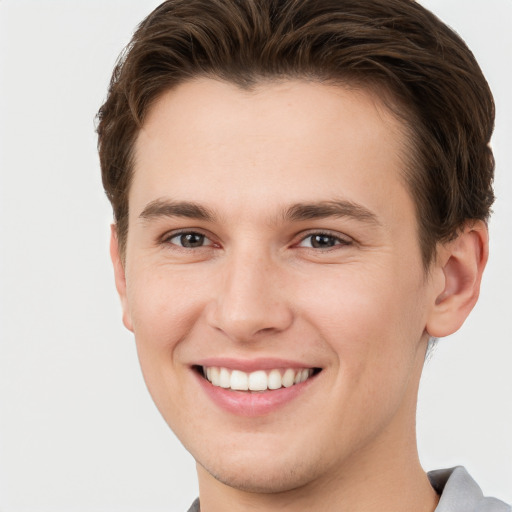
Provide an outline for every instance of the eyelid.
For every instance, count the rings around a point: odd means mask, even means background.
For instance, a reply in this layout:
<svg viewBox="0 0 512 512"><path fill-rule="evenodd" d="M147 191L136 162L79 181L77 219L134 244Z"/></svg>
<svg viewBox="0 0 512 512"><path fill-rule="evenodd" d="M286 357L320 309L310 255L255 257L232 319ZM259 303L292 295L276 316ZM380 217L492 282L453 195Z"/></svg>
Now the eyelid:
<svg viewBox="0 0 512 512"><path fill-rule="evenodd" d="M211 234L200 228L183 228L179 229L168 231L158 238L158 244L171 245L177 248L187 250L193 249L181 246L180 244L171 242L172 239L187 234L195 234L203 236L207 243L195 249L215 246L219 246L219 245ZM297 241L291 244L296 247L300 247L303 242L309 238L316 235L330 237L337 240L337 243L330 249L337 247L350 245L354 243L354 239L342 233L336 232L326 229L313 229L301 233L296 237ZM317 248L302 246L307 249L313 249L317 252ZM324 251L329 249L327 247Z"/></svg>
<svg viewBox="0 0 512 512"><path fill-rule="evenodd" d="M344 246L350 245L354 243L353 239L347 235L338 232L334 232L329 230L316 229L301 233L298 241L293 245L300 247L303 242L309 238L316 235L330 237L337 240L340 243L337 243L333 246L329 248L323 249L325 251L329 249L334 249L335 247ZM312 247L302 246L303 248L318 250L318 249Z"/></svg>
<svg viewBox="0 0 512 512"><path fill-rule="evenodd" d="M183 250L187 250L198 249L208 247L208 248L217 245L213 240L213 237L203 230L199 228L181 228L183 229L172 230L167 232L159 238L158 242L161 244L168 244ZM179 244L171 242L172 239L187 234L194 234L199 235L204 237L205 241L210 242L197 248L192 248L184 247Z"/></svg>

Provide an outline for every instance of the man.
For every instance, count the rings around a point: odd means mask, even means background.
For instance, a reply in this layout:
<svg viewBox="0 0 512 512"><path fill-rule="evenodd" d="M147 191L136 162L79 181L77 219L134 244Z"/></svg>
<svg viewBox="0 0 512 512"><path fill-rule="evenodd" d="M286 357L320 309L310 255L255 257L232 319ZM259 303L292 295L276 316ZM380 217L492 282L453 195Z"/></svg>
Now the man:
<svg viewBox="0 0 512 512"><path fill-rule="evenodd" d="M111 251L125 326L134 332L142 370L149 390L161 414L197 462L202 512L227 510L422 511L506 511L510 507L492 498L486 499L463 468L426 474L417 460L415 416L418 386L429 341L456 332L476 302L488 252L487 220L492 202L493 155L488 145L494 123L494 101L478 65L462 40L424 8L409 0L240 0L171 0L161 5L141 24L113 76L108 97L99 114L99 145L104 185L114 210Z"/></svg>

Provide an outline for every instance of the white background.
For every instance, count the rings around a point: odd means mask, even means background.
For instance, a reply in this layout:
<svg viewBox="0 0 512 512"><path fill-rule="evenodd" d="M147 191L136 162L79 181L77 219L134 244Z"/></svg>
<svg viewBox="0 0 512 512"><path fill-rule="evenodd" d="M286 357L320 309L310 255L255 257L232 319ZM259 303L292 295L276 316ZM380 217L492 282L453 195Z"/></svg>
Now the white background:
<svg viewBox="0 0 512 512"><path fill-rule="evenodd" d="M131 335L122 327L108 254L110 210L101 187L93 119L104 98L114 61L136 25L158 2L149 0L92 0L82 1L0 0L0 512L128 512L185 511L197 493L194 463L160 418L142 382ZM427 0L422 2L457 30L473 49L494 91L498 112L494 145L497 163L495 214L491 223L491 258L484 280L481 301L460 333L441 341L432 361L427 365L420 395L418 422L420 454L426 469L464 464L487 493L512 502L512 340L510 325L512 314L512 85L512 0Z"/></svg>

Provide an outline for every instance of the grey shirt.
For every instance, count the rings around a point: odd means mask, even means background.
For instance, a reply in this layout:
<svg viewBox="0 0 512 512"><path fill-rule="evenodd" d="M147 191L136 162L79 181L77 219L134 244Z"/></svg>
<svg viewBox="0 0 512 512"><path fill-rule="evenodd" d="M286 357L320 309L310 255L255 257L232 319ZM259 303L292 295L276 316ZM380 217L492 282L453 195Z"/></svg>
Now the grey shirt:
<svg viewBox="0 0 512 512"><path fill-rule="evenodd" d="M511 507L498 499L490 497L484 497L482 491L468 473L464 467L459 466L454 468L431 471L428 476L433 487L440 496L440 500L435 512L512 512Z"/></svg>
<svg viewBox="0 0 512 512"><path fill-rule="evenodd" d="M512 508L498 499L490 497L484 497L480 488L463 467L459 466L454 468L431 471L428 476L433 487L440 496L440 500L435 512L512 512ZM187 512L200 512L199 499L196 499Z"/></svg>

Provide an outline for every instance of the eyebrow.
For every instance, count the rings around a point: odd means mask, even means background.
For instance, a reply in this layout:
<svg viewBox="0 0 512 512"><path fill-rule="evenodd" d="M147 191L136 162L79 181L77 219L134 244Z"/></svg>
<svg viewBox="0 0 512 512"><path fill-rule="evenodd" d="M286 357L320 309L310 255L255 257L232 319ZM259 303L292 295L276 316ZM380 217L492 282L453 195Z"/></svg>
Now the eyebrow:
<svg viewBox="0 0 512 512"><path fill-rule="evenodd" d="M375 225L381 225L375 213L363 206L346 200L336 200L332 201L326 201L311 203L299 203L292 206L284 212L284 219L291 221L301 221L326 218L328 217L349 218L362 222Z"/></svg>
<svg viewBox="0 0 512 512"><path fill-rule="evenodd" d="M160 198L148 203L138 217L145 220L150 220L162 217L179 217L195 219L207 221L213 221L215 217L212 211L194 202L182 201L175 201Z"/></svg>
<svg viewBox="0 0 512 512"><path fill-rule="evenodd" d="M376 225L381 225L376 215L364 206L345 200L335 200L307 203L297 203L285 209L282 214L282 218L286 221L295 222L333 217L342 218L351 218L360 222ZM179 217L213 222L217 217L213 211L195 202L183 201L175 201L164 198L159 198L147 204L138 217L142 219L149 220L164 217Z"/></svg>

